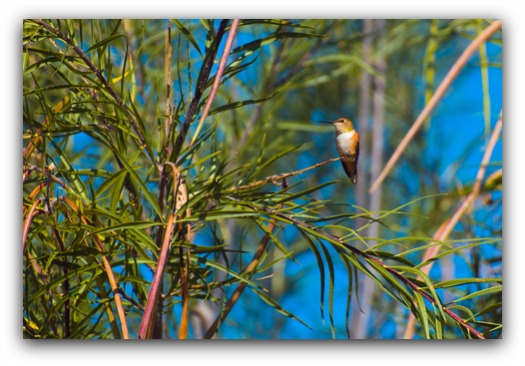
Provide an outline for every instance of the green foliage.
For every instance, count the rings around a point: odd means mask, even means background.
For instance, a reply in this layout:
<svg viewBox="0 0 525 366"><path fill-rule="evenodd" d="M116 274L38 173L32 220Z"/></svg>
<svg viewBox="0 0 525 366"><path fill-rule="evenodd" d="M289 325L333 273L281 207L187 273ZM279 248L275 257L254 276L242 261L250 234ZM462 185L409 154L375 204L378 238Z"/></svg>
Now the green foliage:
<svg viewBox="0 0 525 366"><path fill-rule="evenodd" d="M395 207L375 213L348 203L348 193L336 194L336 188L348 191L348 183L326 178L336 175L322 166L299 175L300 159L316 157L311 166L324 160L327 152L317 153L310 132L323 132L309 124L312 105L348 113L356 97L348 94L361 72L377 73L355 50L363 37L354 21L327 21L241 20L236 45L230 54L212 110L192 146L190 142L209 94L230 22L178 20L166 21L114 20L25 20L23 26L24 218L24 338L138 338L150 300L153 277L162 278L152 337L178 338L183 332L185 302L192 312L201 301L217 311L216 329L210 325L199 332L217 337L228 323L232 290L239 289L241 298L250 292L281 316L304 324L307 331L312 325L281 305L276 281L284 281L287 295L294 295L286 279L277 279L279 264L297 260L297 254L307 251L313 255L319 274L320 314L328 319L331 338L340 335L338 318L343 317L348 330L352 303L356 304L358 270L373 279L389 305L392 300L416 316L421 338L498 337L501 333L501 273L446 280L421 272L423 265L448 260L456 256L481 258L480 248L500 246L501 232L483 239L466 231L446 242L435 242L431 237L445 216L453 212L454 192L439 198L429 194L404 203L388 201L382 207ZM396 58L408 37L411 46L428 44L425 59L427 83L432 80L436 45L458 33L479 29L476 22L432 24L432 33L414 37L418 30L431 24L420 21L393 22L376 56ZM345 315L335 311L334 301L340 263L346 272L347 289ZM159 274L164 239L169 233L170 213L175 219L165 266ZM365 238L364 230L376 221L385 226L384 238ZM430 259L422 260L423 250L438 245L442 250ZM391 114L403 115L415 112L403 105L391 108ZM199 334L197 326L190 326L190 336ZM358 218L371 219L357 228ZM400 87L400 96L411 92ZM486 75L486 54L482 71Z"/></svg>

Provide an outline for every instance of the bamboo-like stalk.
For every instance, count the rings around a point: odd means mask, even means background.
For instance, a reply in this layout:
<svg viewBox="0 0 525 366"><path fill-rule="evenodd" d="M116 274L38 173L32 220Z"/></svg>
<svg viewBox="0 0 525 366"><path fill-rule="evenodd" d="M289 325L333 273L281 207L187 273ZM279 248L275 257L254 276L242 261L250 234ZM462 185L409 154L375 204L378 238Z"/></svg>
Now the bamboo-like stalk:
<svg viewBox="0 0 525 366"><path fill-rule="evenodd" d="M477 198L481 190L483 178L492 153L497 142L502 128L502 115L500 112L500 116L492 132L490 139L479 167L473 187L471 192L450 218L443 223L436 232L432 238L436 241L432 244L445 241L465 212L470 209ZM412 339L415 333L415 316L411 313L408 320L404 335L404 339ZM426 250L423 256L422 263L436 256L442 246L437 245L433 245ZM432 267L434 262L430 262L420 269L424 274L428 275Z"/></svg>
<svg viewBox="0 0 525 366"><path fill-rule="evenodd" d="M122 334L123 339L129 339L129 332L126 318L126 314L123 305L121 296L119 292L120 288L117 282L110 263L106 256L102 256L102 259L105 271L108 276L110 287L114 295L115 303L117 310L118 315L121 322ZM104 251L104 246L100 239L97 235L94 235L94 240L99 250Z"/></svg>
<svg viewBox="0 0 525 366"><path fill-rule="evenodd" d="M357 131L359 132L360 140L360 166L368 165L368 157L372 156L369 142L371 142L369 125L371 102L372 78L371 74L365 70L361 70L361 77L359 89L359 106ZM369 169L361 169L358 180L355 193L355 201L358 207L369 207L370 197L367 193L367 187L372 175ZM371 65L373 33L374 20L370 19L364 19L362 26L363 39L362 43L363 63ZM353 339L361 338L365 328L363 325L366 315L365 313L361 311L360 306L353 306L351 316L351 326L348 330L349 337ZM366 219L360 216L356 220L356 227L359 228L366 225ZM358 274L356 281L362 282L366 277L362 274ZM363 291L363 287L359 286L359 290Z"/></svg>
<svg viewBox="0 0 525 366"><path fill-rule="evenodd" d="M230 27L229 33L219 65L210 94L207 100L202 114L198 125L193 137L190 143L190 147L192 146L197 138L199 133L206 118L207 117L218 90L223 73L226 66L227 60L235 38L236 33L239 23L240 19L234 19Z"/></svg>
<svg viewBox="0 0 525 366"><path fill-rule="evenodd" d="M171 20L168 20L166 35L165 74L166 94L165 109L166 121L164 133L164 146L162 147L163 151L163 158L170 155L171 151L170 151L173 146L169 141L174 123L173 122L172 108L171 106L172 90L171 86L172 82L171 68L172 58L171 33Z"/></svg>
<svg viewBox="0 0 525 366"><path fill-rule="evenodd" d="M121 325L123 339L129 339L129 332L126 318L126 314L124 309L120 292L120 288L113 272L111 264L105 255L101 256L106 275L108 278L112 292L114 296L117 311ZM105 247L103 242L102 242L97 234L93 234L93 240L97 249L101 252L106 252ZM63 197L64 202L70 206L75 212L79 212L78 206L70 199L66 197ZM91 220L82 215L79 217L85 225L91 225Z"/></svg>
<svg viewBox="0 0 525 366"><path fill-rule="evenodd" d="M27 237L29 230L34 214L34 212L37 206L40 202L40 200L35 200L28 212L26 219L23 224L22 241L22 253L26 252L25 251L25 248Z"/></svg>
<svg viewBox="0 0 525 366"><path fill-rule="evenodd" d="M167 261L171 237L173 232L175 217L173 212L170 212L166 224L166 228L161 249L159 258L151 286L146 306L139 330L139 339L151 339L153 328L158 310L158 301L160 294L160 285L162 281L164 271Z"/></svg>
<svg viewBox="0 0 525 366"><path fill-rule="evenodd" d="M212 68L218 48L224 34L226 26L228 21L224 18L220 23L213 42L204 59L195 88L195 94L191 101L185 116L182 128L176 139L173 152L170 159L173 163L177 160L190 126L198 110L202 95Z"/></svg>
<svg viewBox="0 0 525 366"><path fill-rule="evenodd" d="M371 100L370 96L371 90L371 84L372 78L369 72L362 70L359 91L359 106L357 126L357 130L360 136L360 146L361 166L363 166L363 162L368 161L367 157L371 156L368 141L370 141L369 134L370 104ZM362 46L363 62L371 65L373 20L369 19L363 19L363 41ZM370 179L370 172L366 169L361 169L356 189L355 199L358 206L363 207L368 207L368 196L366 193L366 188ZM358 218L356 227L360 227L364 225L366 221L362 218Z"/></svg>
<svg viewBox="0 0 525 366"><path fill-rule="evenodd" d="M162 143L160 147L161 153L160 161L164 163L171 152L173 145L169 138L171 134L173 126L173 117L171 111L171 64L172 60L171 31L171 20L168 19L165 40L165 65L164 63L166 93L165 108L165 113L166 117L163 131L159 134L159 138ZM158 202L160 210L163 211L166 205L166 201L167 186L169 179L165 164L157 166L160 172ZM163 318L160 316L155 319L155 325L152 334L152 338L162 338ZM162 246L162 241L165 230L162 226L159 226L156 233L156 243L159 248ZM157 305L158 309L163 309L163 299L159 296ZM161 292L163 288L164 280L159 285ZM156 220L160 221L160 217L156 215Z"/></svg>
<svg viewBox="0 0 525 366"><path fill-rule="evenodd" d="M386 72L386 62L382 54L375 60L374 65L378 74L373 77L373 118L371 151L370 174L373 177L379 173L383 164L384 140L384 110L386 87L386 81L383 79ZM354 312L356 323L352 323L352 332L355 339L363 339L367 338L368 322L372 307L372 300L374 293L374 288L372 280L369 277L363 276L360 288L362 292L360 296L360 306L356 308ZM369 200L369 210L372 212L379 212L381 207L382 193L380 189L370 195ZM368 227L368 237L373 238L379 237L380 231L380 223L374 223ZM378 38L383 37L385 26L385 20L380 19L375 21L375 32ZM376 243L371 241L370 246Z"/></svg>
<svg viewBox="0 0 525 366"><path fill-rule="evenodd" d="M502 27L502 21L499 20L494 22L475 38L465 50L455 63L439 86L431 99L426 105L398 146L376 180L369 189L370 193L374 192L382 183L399 159L408 145L431 112L435 107L453 81L466 64L470 58L482 43L488 40L496 31Z"/></svg>
<svg viewBox="0 0 525 366"><path fill-rule="evenodd" d="M185 248L185 250L181 245L179 248L179 259L182 300L182 310L179 333L179 339L187 339L188 335L189 319L189 276L190 270L189 265L190 261L191 251L189 247ZM175 212L178 213L177 218L179 221L184 217L184 213L179 213L181 209L188 203L188 197L186 185L174 163L167 163L172 168L173 176L173 184L175 204ZM186 226L186 242L191 243L193 238L192 235L191 224L187 223ZM184 230L184 224L180 221L178 224L179 241L182 241ZM191 216L191 211L188 206L185 213L186 217Z"/></svg>

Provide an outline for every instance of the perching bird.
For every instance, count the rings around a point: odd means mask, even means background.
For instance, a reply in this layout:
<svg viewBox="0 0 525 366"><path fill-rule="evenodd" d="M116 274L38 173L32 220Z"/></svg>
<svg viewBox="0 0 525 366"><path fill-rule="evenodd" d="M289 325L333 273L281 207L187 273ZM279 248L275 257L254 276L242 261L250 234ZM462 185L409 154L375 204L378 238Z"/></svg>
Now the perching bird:
<svg viewBox="0 0 525 366"><path fill-rule="evenodd" d="M322 122L325 123L332 124L336 130L336 147L341 159L342 164L346 174L351 180L353 184L357 184L357 166L359 154L359 136L352 123L349 119L344 118L340 118L332 122Z"/></svg>

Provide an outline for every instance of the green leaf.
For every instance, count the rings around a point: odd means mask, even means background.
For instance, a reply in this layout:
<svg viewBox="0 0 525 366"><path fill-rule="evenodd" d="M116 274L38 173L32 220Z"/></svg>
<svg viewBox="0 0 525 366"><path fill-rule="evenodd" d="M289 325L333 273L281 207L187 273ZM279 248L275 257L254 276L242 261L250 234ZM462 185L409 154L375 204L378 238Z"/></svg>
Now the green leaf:
<svg viewBox="0 0 525 366"><path fill-rule="evenodd" d="M93 231L89 233L86 237L102 234L107 232L118 231L129 229L136 230L140 230L151 227L164 225L156 222L142 221L128 221L122 223L106 227L102 229Z"/></svg>
<svg viewBox="0 0 525 366"><path fill-rule="evenodd" d="M236 279L240 282L243 282L255 288L261 287L260 286L245 276L238 273L223 265L216 261L192 255L190 257L191 261L197 264L205 265L219 270L227 274Z"/></svg>
<svg viewBox="0 0 525 366"><path fill-rule="evenodd" d="M502 292L502 287L503 286L499 285L480 290L455 300L452 302L458 302L477 297L489 294L494 293Z"/></svg>
<svg viewBox="0 0 525 366"><path fill-rule="evenodd" d="M271 306L278 312L287 317L295 320L299 322L305 326L309 329L312 330L312 328L304 321L295 315L286 310L279 305L278 302L273 299L262 291L256 288L252 288L252 292L253 291L266 303Z"/></svg>
<svg viewBox="0 0 525 366"><path fill-rule="evenodd" d="M253 99L241 101L239 101L227 104L217 108L210 111L209 116L219 113L238 108L248 105L257 104L268 100L274 97L277 93L274 93L270 95L269 96L257 99Z"/></svg>
<svg viewBox="0 0 525 366"><path fill-rule="evenodd" d="M140 176L137 173L133 167L128 163L127 159L122 156L118 151L114 150L114 153L118 156L120 161L126 170L129 174L132 180L139 188L143 196L151 206L156 213L159 217L163 217L163 215L158 204L158 200L153 193L147 186Z"/></svg>
<svg viewBox="0 0 525 366"><path fill-rule="evenodd" d="M324 183L305 190L285 197L281 199L275 201L276 204L294 200L298 198L306 196L310 193L313 192L318 191L327 186L331 185L335 183L334 181L330 181L325 183Z"/></svg>
<svg viewBox="0 0 525 366"><path fill-rule="evenodd" d="M435 290L434 286L428 276L420 270L416 268L405 266L388 266L392 269L400 271L407 272L415 274L424 281L430 291L434 301L435 301L437 307L440 312L442 319L445 319L445 315L443 311L443 306L440 299ZM413 281L415 280L410 279Z"/></svg>
<svg viewBox="0 0 525 366"><path fill-rule="evenodd" d="M315 29L315 27L307 25L303 25L299 23L292 23L288 20L282 19L284 20L262 19L244 19L239 22L239 27L244 26L248 26L256 24L260 24L273 25L291 27L296 28L300 28Z"/></svg>
<svg viewBox="0 0 525 366"><path fill-rule="evenodd" d="M278 239L261 220L254 219L256 220L254 220L257 224L264 232L270 239L273 244L288 258L292 259L293 261L297 263L291 252L288 251L285 247Z"/></svg>
<svg viewBox="0 0 525 366"><path fill-rule="evenodd" d="M279 33L274 33L266 37L248 43L238 47L232 50L230 54L237 54L235 53L245 52L248 54L252 53L263 46L268 45L278 40L284 39L299 38L323 38L327 36L322 35L305 33L285 32L281 32Z"/></svg>
<svg viewBox="0 0 525 366"><path fill-rule="evenodd" d="M202 53L197 42L195 40L191 34L191 33L179 20L175 19L171 19L171 20L177 27L182 33L187 40L191 43L194 48L199 54L202 58Z"/></svg>
<svg viewBox="0 0 525 366"><path fill-rule="evenodd" d="M415 301L417 305L417 314L419 314L420 322L421 325L425 334L425 339L430 339L429 325L426 306L425 305L423 297L417 292L414 292Z"/></svg>
<svg viewBox="0 0 525 366"><path fill-rule="evenodd" d="M298 232L305 238L306 242L310 248L316 259L316 260L320 275L320 315L324 320L324 304L325 282L325 273L324 264L320 253L315 244L308 235L301 230Z"/></svg>
<svg viewBox="0 0 525 366"><path fill-rule="evenodd" d="M88 53L104 46L116 39L123 37L125 37L125 35L119 34L116 34L109 36L100 41L96 43L92 46L86 51L86 55Z"/></svg>
<svg viewBox="0 0 525 366"><path fill-rule="evenodd" d="M435 288L442 288L455 287L472 283L492 283L490 282L502 283L502 279L500 278L459 278L461 279L448 280L440 282L434 285Z"/></svg>
<svg viewBox="0 0 525 366"><path fill-rule="evenodd" d="M329 312L329 319L330 327L333 339L335 339L335 330L333 312L333 302L335 282L335 275L334 266L330 254L324 245L319 241L320 247L323 252L329 271L329 288L328 292L329 304L328 308Z"/></svg>

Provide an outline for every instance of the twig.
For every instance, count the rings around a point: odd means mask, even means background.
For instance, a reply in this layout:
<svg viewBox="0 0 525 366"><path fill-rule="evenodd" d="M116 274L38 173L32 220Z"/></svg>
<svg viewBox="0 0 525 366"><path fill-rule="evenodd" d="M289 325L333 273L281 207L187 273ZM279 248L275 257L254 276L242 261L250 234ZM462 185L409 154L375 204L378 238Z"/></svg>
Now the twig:
<svg viewBox="0 0 525 366"><path fill-rule="evenodd" d="M439 302L426 292L419 286L396 270L384 264L382 260L377 258L372 254L363 251L347 243L338 237L332 235L313 225L280 212L267 208L244 204L246 206L257 212L265 212L266 214L273 215L282 219L287 222L291 223L298 228L306 228L319 234L326 239L336 242L344 247L354 254L367 259L375 264L384 268L388 272L400 280L405 285L411 288L415 292L419 293L423 297L435 306L439 306L441 310L451 317L475 337L481 339L485 339L484 336L451 310Z"/></svg>
<svg viewBox="0 0 525 366"><path fill-rule="evenodd" d="M168 19L165 41L166 45L165 58L165 78L166 92L165 111L166 119L164 131L163 142L162 151L160 155L160 161L164 164L171 152L173 145L170 140L173 127L173 117L171 111L171 82L171 62L172 58L171 35L171 20ZM159 187L159 192L157 200L161 212L164 211L165 205L165 198L169 176L165 164L159 165L158 168L160 170ZM161 248L163 233L165 228L158 226L155 239L157 247ZM161 219L158 213L155 218L156 221L160 221ZM172 197L176 198L176 194Z"/></svg>
<svg viewBox="0 0 525 366"><path fill-rule="evenodd" d="M172 94L171 83L172 85L171 74L172 48L171 43L171 20L168 20L168 23L166 37L166 44L165 67L166 99L165 108L165 112L167 120L165 127L165 135L164 137L165 145L163 148L163 152L162 156L165 157L168 152L168 147L172 147L172 144L168 143L169 138L173 127L173 117L171 111L171 96Z"/></svg>
<svg viewBox="0 0 525 366"><path fill-rule="evenodd" d="M188 110L185 116L182 128L177 138L170 161L174 162L177 160L191 123L192 123L197 111L203 92L208 81L208 78L211 71L218 48L225 31L228 21L227 19L223 19L220 24L216 33L214 41L206 55L201 68L197 82L194 96L190 103Z"/></svg>
<svg viewBox="0 0 525 366"><path fill-rule="evenodd" d="M122 335L124 339L129 339L129 335L126 317L120 295L118 292L119 287L113 272L111 265L105 256L102 254L102 259L106 273L106 275L110 283L110 286L114 294L115 303L119 317L122 330ZM32 200L40 190L51 181L55 182L59 184L68 191L73 192L72 188L53 175L50 170L46 173L48 180L47 184L46 182L39 185L40 189L35 189L30 196ZM79 208L72 200L67 197L62 197L63 201L76 212L79 212ZM100 240L96 234L93 235L95 244L101 252L105 252L104 244ZM91 221L82 214L80 217L83 223L87 225L91 225ZM29 220L26 221L27 228L24 226L24 230L29 229ZM33 168L43 173L44 171L37 167ZM34 205L28 215L28 219L31 215L31 211L33 211ZM61 241L60 237L57 233L57 240ZM36 271L43 275L43 270ZM33 267L37 266L36 262L32 263ZM48 205L48 211L50 206ZM30 252L29 255L31 257Z"/></svg>
<svg viewBox="0 0 525 366"><path fill-rule="evenodd" d="M191 253L189 246L185 250L181 244L179 247L179 259L180 275L182 298L182 310L179 333L179 339L187 339L188 335L189 311L189 265ZM186 184L183 180L181 175L174 163L167 163L171 167L173 172L174 196L175 205L174 206L174 212L177 213L188 203L188 197ZM182 241L184 230L184 225L181 221L185 215L182 212L176 217L179 221L178 228L179 241ZM186 242L192 242L191 224L186 224ZM186 210L186 215L187 217L191 216L191 211L189 207Z"/></svg>
<svg viewBox="0 0 525 366"><path fill-rule="evenodd" d="M147 149L151 159L155 159L155 156L146 143L145 137L139 127L134 116L129 110L123 101L117 93L111 86L100 70L96 67L82 50L67 36L57 29L39 20L32 19L31 21L51 32L64 41L73 49L97 77L100 80L104 87L117 103L128 115L130 122L144 147Z"/></svg>
<svg viewBox="0 0 525 366"><path fill-rule="evenodd" d="M158 300L160 296L160 285L162 281L164 271L167 261L171 237L174 226L174 213L170 212L166 225L166 228L158 262L148 297L146 307L139 330L139 339L150 339L152 334L153 328L158 311Z"/></svg>
<svg viewBox="0 0 525 366"><path fill-rule="evenodd" d="M348 249L351 252L367 259L382 267L391 274L397 278L404 284L412 289L413 291L418 293L434 305L441 307L442 310L478 339L485 339L484 336L451 310L441 304L416 284L396 270L391 268L383 263L382 261L371 254L363 251L324 231L315 226L287 215L267 208L259 208L251 206L250 207L255 210L259 210L286 220L298 227L305 227L320 234L328 239L336 242Z"/></svg>
<svg viewBox="0 0 525 366"><path fill-rule="evenodd" d="M274 175L264 178L263 180L257 181L251 184L242 186L237 186L230 188L231 191L250 189L258 187L267 184L268 182L277 183L277 182L287 178L301 174L305 172L319 167L341 159L338 156L337 158L333 158L325 161L300 170L288 173L284 173L279 175Z"/></svg>
<svg viewBox="0 0 525 366"><path fill-rule="evenodd" d="M437 232L434 237L437 241L442 241L446 239L461 217L469 207L471 207L475 200L478 196L481 189L483 178L485 174L486 168L490 160L492 153L497 142L502 128L502 112L495 126L478 170L477 176L471 192L462 204L456 211L452 217L447 221L445 227ZM428 266L422 267L422 270L433 265L429 262ZM428 259L434 255L432 255L428 258L424 258L424 260Z"/></svg>
<svg viewBox="0 0 525 366"><path fill-rule="evenodd" d="M126 317L126 313L124 309L119 289L120 288L116 280L111 264L105 255L101 256L105 271L107 277L115 300L115 304L118 313L122 331L122 337L125 339L129 339L129 332ZM93 240L98 250L102 253L106 252L104 244L97 234L93 234ZM80 212L79 208L72 200L67 197L62 197L63 201L76 212ZM86 218L82 213L79 217L85 225L92 225L91 219Z"/></svg>
<svg viewBox="0 0 525 366"><path fill-rule="evenodd" d="M497 142L502 128L502 112L495 126L478 170L476 178L471 192L455 212L452 217L443 223L436 232L433 237L436 242L431 243L433 244L446 240L453 229L463 215L472 205L478 196L481 189L483 178L492 153ZM413 338L415 329L415 318L412 313L410 315L404 335L405 340ZM433 245L425 251L422 261L423 263L436 256L441 247L438 245ZM434 263L432 261L420 269L423 273L428 275Z"/></svg>
<svg viewBox="0 0 525 366"><path fill-rule="evenodd" d="M22 253L26 252L25 251L26 242L29 231L29 228L33 219L34 213L35 210L37 206L41 201L40 199L37 199L33 204L30 209L27 215L27 217L23 225L22 242Z"/></svg>
<svg viewBox="0 0 525 366"><path fill-rule="evenodd" d="M205 119L208 115L209 111L217 93L220 83L229 55L236 33L239 22L239 19L234 19L230 27L229 33L219 65L213 85L209 96L206 102L206 104L198 125L193 137L190 143L190 147L193 145L201 129Z"/></svg>
<svg viewBox="0 0 525 366"><path fill-rule="evenodd" d="M499 29L502 27L502 21L498 20L493 23L477 36L465 50L452 67L428 103L420 114L394 152L379 176L369 189L370 193L374 192L381 184L398 160L423 123L435 107L447 89L465 65L469 59L479 46L495 33Z"/></svg>
<svg viewBox="0 0 525 366"><path fill-rule="evenodd" d="M211 339L217 331L220 325L228 315L240 297L247 286L247 282L240 282L232 295L226 304L225 308L223 309L209 328L204 337L206 339ZM270 242L270 234L265 233L260 242L249 265L246 268L244 272L248 279L252 276L259 263L262 256L265 252L269 242ZM273 217L268 225L268 232L271 233L274 231L276 225L276 221ZM282 187L284 190L287 186L286 178L282 178ZM283 207L281 202L277 207L278 210Z"/></svg>
<svg viewBox="0 0 525 366"><path fill-rule="evenodd" d="M65 246L59 231L57 218L55 217L53 207L50 202L51 191L50 179L51 173L54 168L54 164L52 164L44 169L44 173L46 184L46 192L44 193L44 202L47 209L47 213L52 219L51 229L59 246L61 252L65 253ZM70 323L70 299L68 296L64 304L64 317L65 337L69 338L71 334ZM67 296L70 290L70 284L68 276L69 271L68 266L64 266L63 270L63 274L65 278L63 285L64 296Z"/></svg>
<svg viewBox="0 0 525 366"><path fill-rule="evenodd" d="M51 118L47 117L42 124L40 129L34 132L31 139L23 150L23 157L24 161L28 159L32 154L37 145L39 145L43 140L42 134L44 130L48 128L51 123ZM66 95L62 100L53 107L53 112L58 113L71 103L71 99L69 95Z"/></svg>

